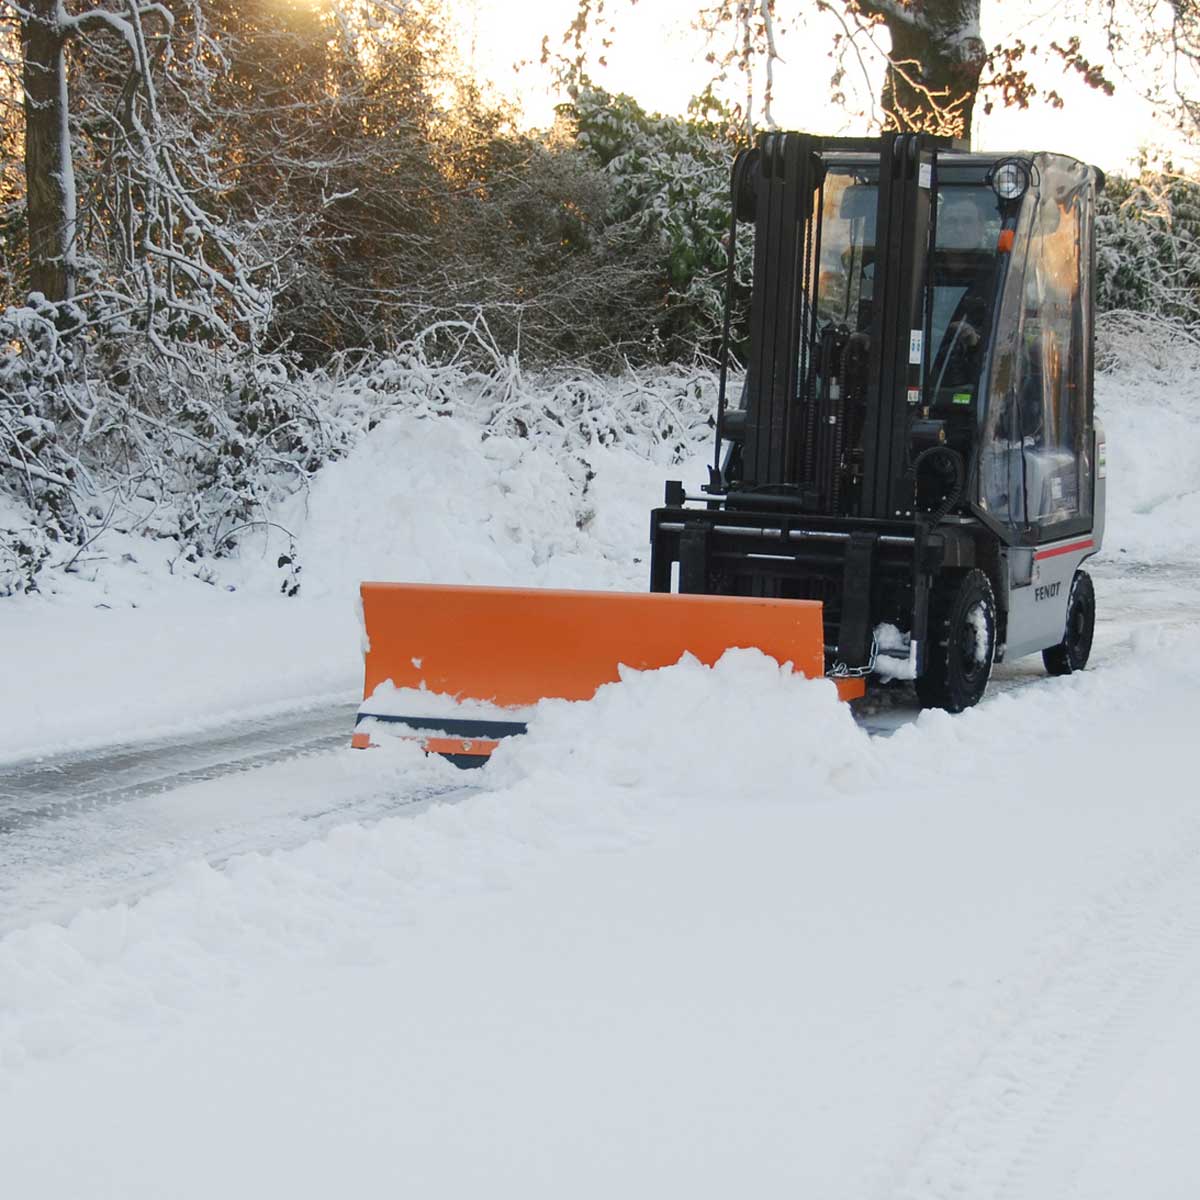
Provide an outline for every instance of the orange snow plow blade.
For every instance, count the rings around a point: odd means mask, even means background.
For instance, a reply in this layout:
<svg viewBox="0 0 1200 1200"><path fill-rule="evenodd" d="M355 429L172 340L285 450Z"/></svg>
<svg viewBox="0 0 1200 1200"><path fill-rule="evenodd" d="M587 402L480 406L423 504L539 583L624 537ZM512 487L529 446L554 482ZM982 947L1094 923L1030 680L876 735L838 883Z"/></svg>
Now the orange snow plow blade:
<svg viewBox="0 0 1200 1200"><path fill-rule="evenodd" d="M509 709L530 706L545 698L590 699L601 685L618 680L620 664L640 671L673 665L685 652L712 666L729 647L756 648L810 678L824 675L822 608L820 602L742 597L379 583L363 583L361 589L367 640L363 707L359 716L400 724L435 752L483 760L501 737L524 730L524 723L497 713L463 719L413 712L383 711L388 705L370 701L381 684L430 692ZM863 694L862 680L838 680L839 694L846 700Z"/></svg>

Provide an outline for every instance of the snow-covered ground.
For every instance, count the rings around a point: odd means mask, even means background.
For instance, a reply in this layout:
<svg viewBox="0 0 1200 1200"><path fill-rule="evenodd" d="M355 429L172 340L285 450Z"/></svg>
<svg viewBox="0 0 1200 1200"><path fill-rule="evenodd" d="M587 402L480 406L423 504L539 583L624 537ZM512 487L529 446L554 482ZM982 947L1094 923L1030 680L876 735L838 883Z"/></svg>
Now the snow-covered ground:
<svg viewBox="0 0 1200 1200"><path fill-rule="evenodd" d="M586 492L579 466L517 439L481 439L468 421L394 418L279 519L300 534L305 587L295 601L277 597L276 545L211 586L165 574L143 554L60 596L5 602L0 647L10 682L2 697L0 837L0 1195L44 1198L383 1195L965 1197L1195 1197L1200 1187L1189 1123L1200 1097L1200 817L1191 734L1200 701L1200 373L1179 353L1161 363L1131 357L1101 381L1109 448L1110 507L1094 668L1068 679L1045 679L1036 660L1006 665L984 704L960 717L908 712L879 738L824 683L794 678L752 651L627 679L586 704L544 703L524 737L469 777L398 744L365 755L312 743L297 757L284 747L245 771L154 790L134 748L129 786L93 783L65 758L53 760L73 789L67 809L4 794L4 779L37 780L36 755L113 742L189 741L231 719L265 732L286 708L344 703L359 678L354 583L364 577L644 588L646 516L667 476L701 471L627 448L594 450Z"/></svg>

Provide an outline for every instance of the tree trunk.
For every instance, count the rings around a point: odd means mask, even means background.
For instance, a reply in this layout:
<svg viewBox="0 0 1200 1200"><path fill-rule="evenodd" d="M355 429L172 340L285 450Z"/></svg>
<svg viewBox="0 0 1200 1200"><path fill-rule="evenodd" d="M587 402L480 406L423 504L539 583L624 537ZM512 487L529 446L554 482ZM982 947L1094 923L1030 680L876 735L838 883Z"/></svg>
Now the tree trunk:
<svg viewBox="0 0 1200 1200"><path fill-rule="evenodd" d="M881 20L890 31L892 47L882 95L886 128L905 131L925 131L966 138L970 135L975 99L986 53L979 31L980 0L858 0L860 10Z"/></svg>
<svg viewBox="0 0 1200 1200"><path fill-rule="evenodd" d="M75 191L68 121L65 51L65 37L57 22L58 0L30 0L21 28L23 67L25 134L25 161L30 262L30 292L41 292L50 301L70 299L74 292L76 212Z"/></svg>

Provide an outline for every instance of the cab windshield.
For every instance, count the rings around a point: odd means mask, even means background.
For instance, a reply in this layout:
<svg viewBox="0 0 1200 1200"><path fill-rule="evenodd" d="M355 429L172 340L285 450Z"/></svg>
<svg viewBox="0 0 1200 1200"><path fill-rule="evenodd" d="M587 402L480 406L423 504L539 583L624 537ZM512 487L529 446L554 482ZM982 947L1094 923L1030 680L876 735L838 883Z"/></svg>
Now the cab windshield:
<svg viewBox="0 0 1200 1200"><path fill-rule="evenodd" d="M926 363L926 402L938 409L971 406L976 398L991 331L997 264L997 241L1003 220L995 193L983 181L941 184L935 214L935 244L930 285L930 341ZM873 310L876 257L877 182L862 172L832 168L826 178L823 197L817 302L818 331L838 325L851 333L869 333Z"/></svg>

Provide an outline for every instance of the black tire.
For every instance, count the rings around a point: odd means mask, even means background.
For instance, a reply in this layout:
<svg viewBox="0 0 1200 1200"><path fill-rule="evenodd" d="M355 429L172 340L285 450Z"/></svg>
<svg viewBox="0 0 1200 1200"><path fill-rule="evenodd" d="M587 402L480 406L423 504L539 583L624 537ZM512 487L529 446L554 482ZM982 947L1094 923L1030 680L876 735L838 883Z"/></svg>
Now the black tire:
<svg viewBox="0 0 1200 1200"><path fill-rule="evenodd" d="M1068 601L1066 624L1063 639L1058 645L1042 650L1043 662L1048 673L1053 676L1067 675L1085 668L1089 658L1093 640L1095 619L1095 596L1093 584L1087 572L1078 569L1074 576Z"/></svg>
<svg viewBox="0 0 1200 1200"><path fill-rule="evenodd" d="M945 576L936 584L931 598L924 668L916 683L916 693L922 705L957 713L975 705L985 693L990 677L996 647L996 608L993 590L987 575L978 569L964 573Z"/></svg>

